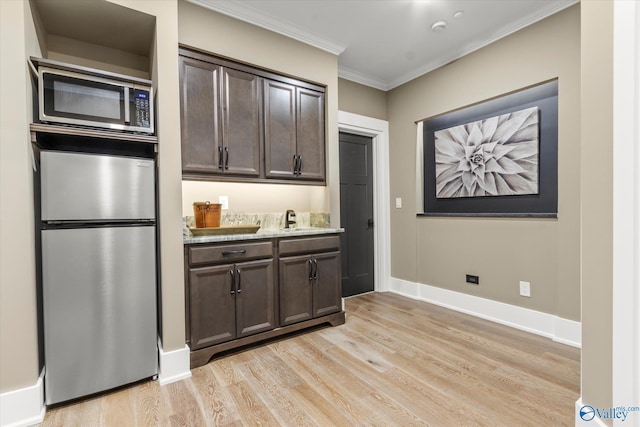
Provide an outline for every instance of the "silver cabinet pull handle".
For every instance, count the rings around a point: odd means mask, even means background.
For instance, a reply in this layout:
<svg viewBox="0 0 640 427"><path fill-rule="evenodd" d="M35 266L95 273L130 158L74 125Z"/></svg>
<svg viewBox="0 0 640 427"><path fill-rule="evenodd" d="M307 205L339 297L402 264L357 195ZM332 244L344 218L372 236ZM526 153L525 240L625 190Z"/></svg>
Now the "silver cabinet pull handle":
<svg viewBox="0 0 640 427"><path fill-rule="evenodd" d="M309 281L312 281L314 277L313 268L313 261L311 258L308 260L309 268L309 278L308 276Z"/></svg>
<svg viewBox="0 0 640 427"><path fill-rule="evenodd" d="M233 250L223 251L222 254L224 256L237 255L244 254L246 253L246 249L240 249L238 250Z"/></svg>

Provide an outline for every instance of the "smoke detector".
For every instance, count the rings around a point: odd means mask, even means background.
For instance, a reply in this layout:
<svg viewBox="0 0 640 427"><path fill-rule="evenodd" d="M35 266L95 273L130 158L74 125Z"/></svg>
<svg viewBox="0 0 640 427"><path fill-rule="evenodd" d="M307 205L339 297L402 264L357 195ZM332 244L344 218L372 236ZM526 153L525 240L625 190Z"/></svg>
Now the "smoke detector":
<svg viewBox="0 0 640 427"><path fill-rule="evenodd" d="M434 23L433 22L432 28L431 26L432 31L437 33L445 30L447 25L446 21L438 21Z"/></svg>

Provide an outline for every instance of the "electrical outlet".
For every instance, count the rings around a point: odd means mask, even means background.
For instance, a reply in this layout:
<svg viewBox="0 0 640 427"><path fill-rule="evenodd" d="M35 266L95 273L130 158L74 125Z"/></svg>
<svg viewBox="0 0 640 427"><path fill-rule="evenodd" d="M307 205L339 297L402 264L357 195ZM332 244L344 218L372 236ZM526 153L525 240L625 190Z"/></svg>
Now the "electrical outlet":
<svg viewBox="0 0 640 427"><path fill-rule="evenodd" d="M520 281L519 284L520 291L520 295L525 297L529 297L531 296L530 289L530 282L522 281Z"/></svg>
<svg viewBox="0 0 640 427"><path fill-rule="evenodd" d="M466 282L469 283L479 285L479 276L466 274Z"/></svg>
<svg viewBox="0 0 640 427"><path fill-rule="evenodd" d="M228 210L229 208L229 201L228 196L219 196L219 204L223 205L221 206L222 210Z"/></svg>

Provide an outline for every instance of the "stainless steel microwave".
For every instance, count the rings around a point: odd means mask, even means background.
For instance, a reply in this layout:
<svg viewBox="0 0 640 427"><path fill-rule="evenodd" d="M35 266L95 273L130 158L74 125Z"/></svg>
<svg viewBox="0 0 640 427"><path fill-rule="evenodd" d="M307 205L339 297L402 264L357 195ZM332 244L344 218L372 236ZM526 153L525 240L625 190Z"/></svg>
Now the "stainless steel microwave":
<svg viewBox="0 0 640 427"><path fill-rule="evenodd" d="M40 121L48 123L103 128L113 130L154 134L154 110L152 81L63 63L55 61L31 58L37 66L38 80L39 114Z"/></svg>

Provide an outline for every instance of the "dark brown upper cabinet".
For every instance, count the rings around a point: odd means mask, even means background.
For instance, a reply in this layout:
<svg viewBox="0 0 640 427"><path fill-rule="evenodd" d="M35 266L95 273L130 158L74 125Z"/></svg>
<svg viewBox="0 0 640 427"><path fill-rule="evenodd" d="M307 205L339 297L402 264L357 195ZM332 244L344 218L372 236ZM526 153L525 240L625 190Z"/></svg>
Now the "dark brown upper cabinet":
<svg viewBox="0 0 640 427"><path fill-rule="evenodd" d="M257 178L261 176L262 151L261 110L259 77L249 73L189 57L180 56L181 104L182 168L184 178L201 179L209 179L213 176L227 175Z"/></svg>
<svg viewBox="0 0 640 427"><path fill-rule="evenodd" d="M221 67L216 65L180 56L181 106L182 174L216 174L221 172L219 168L219 148L222 148L222 128L220 124L219 110L220 100L220 77Z"/></svg>
<svg viewBox="0 0 640 427"><path fill-rule="evenodd" d="M182 167L184 179L248 181L325 184L325 88L321 86L185 48L180 48Z"/></svg>
<svg viewBox="0 0 640 427"><path fill-rule="evenodd" d="M265 126L265 169L267 178L291 178L295 176L294 171L297 167L296 109L296 86L269 80L264 80Z"/></svg>
<svg viewBox="0 0 640 427"><path fill-rule="evenodd" d="M292 179L320 181L325 181L324 93L277 81L265 80L264 85L265 137L265 169L267 178Z"/></svg>

